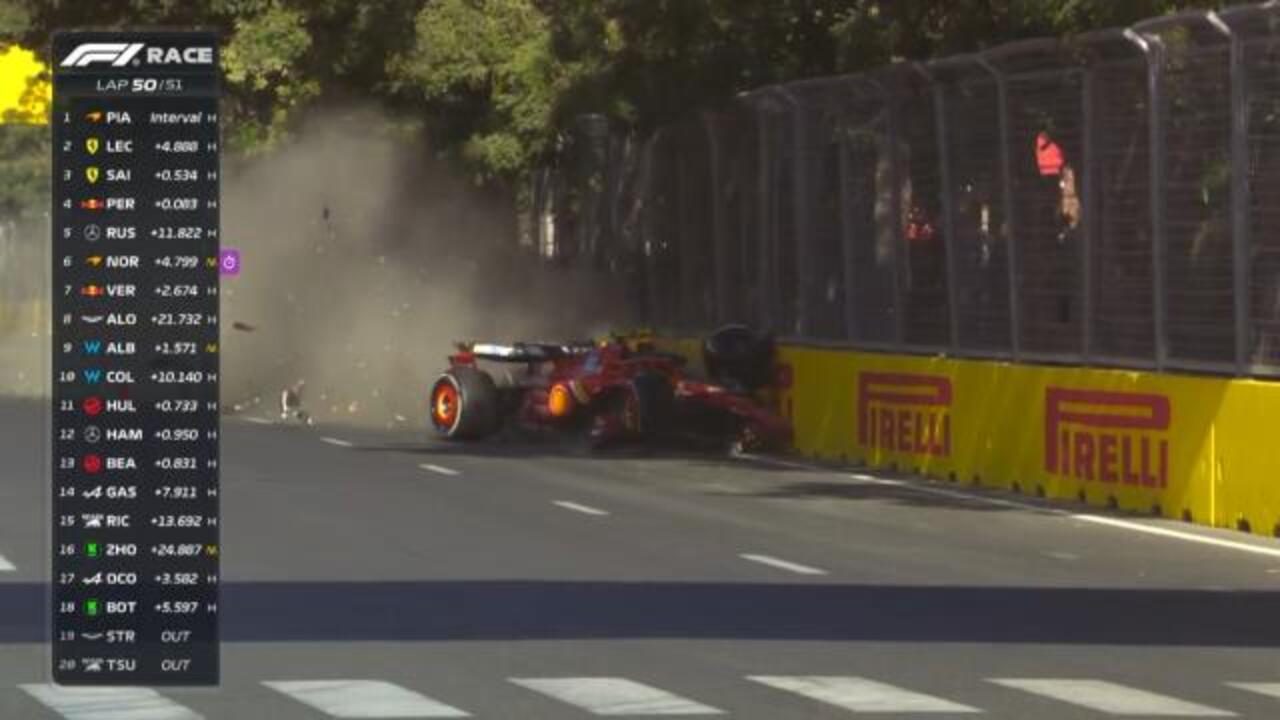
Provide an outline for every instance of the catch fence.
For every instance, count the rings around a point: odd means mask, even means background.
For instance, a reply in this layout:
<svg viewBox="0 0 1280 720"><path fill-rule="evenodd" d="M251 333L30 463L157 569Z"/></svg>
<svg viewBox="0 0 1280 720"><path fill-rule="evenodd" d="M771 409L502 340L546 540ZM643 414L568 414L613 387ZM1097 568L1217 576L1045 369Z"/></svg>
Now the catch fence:
<svg viewBox="0 0 1280 720"><path fill-rule="evenodd" d="M1213 13L1184 13L1074 38L1033 40L928 63L903 63L859 75L802 81L759 89L670 125L635 147L604 144L608 171L576 173L591 212L578 214L580 244L628 271L650 324L695 332L720 323L747 322L800 342L963 356L1252 375L1280 375L1280 4L1274 2Z"/></svg>

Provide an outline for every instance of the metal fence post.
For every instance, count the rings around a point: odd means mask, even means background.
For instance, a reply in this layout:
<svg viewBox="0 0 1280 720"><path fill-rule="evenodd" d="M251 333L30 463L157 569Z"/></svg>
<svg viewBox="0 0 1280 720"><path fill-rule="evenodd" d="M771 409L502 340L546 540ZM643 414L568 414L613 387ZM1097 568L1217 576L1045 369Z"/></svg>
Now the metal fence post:
<svg viewBox="0 0 1280 720"><path fill-rule="evenodd" d="M849 341L860 340L858 304L857 298L858 282L857 245L860 241L874 245L877 239L875 231L865 238L859 238L857 233L858 223L855 216L855 209L851 204L851 183L857 171L854 164L850 133L845 129L840 134L838 146L840 154L840 213L844 258L843 262L846 336ZM851 86L856 83L861 86L856 89L851 88L849 92L863 93L868 86L874 90L878 98L882 100L888 96L884 86L873 77L863 76L850 81Z"/></svg>
<svg viewBox="0 0 1280 720"><path fill-rule="evenodd" d="M848 133L842 129L839 135L837 146L839 154L839 196L838 200L843 260L842 274L844 290L844 332L846 340L853 341L857 339L856 267L855 252L857 241L854 221L849 201L850 189L850 181L853 172Z"/></svg>
<svg viewBox="0 0 1280 720"><path fill-rule="evenodd" d="M666 327L671 327L671 319L664 314L662 305L658 300L658 252L662 251L658 238L659 231L666 235L668 223L663 223L664 218L657 217L659 213L668 214L670 209L658 206L654 196L654 167L662 165L660 141L666 133L659 131L649 142L645 150L645 188L644 193L646 205L645 218L645 301L649 308L649 323L661 323Z"/></svg>
<svg viewBox="0 0 1280 720"><path fill-rule="evenodd" d="M931 83L934 102L935 128L936 143L938 147L944 241L946 255L947 297L950 346L953 352L959 348L959 322L957 242L955 236L955 215L949 139L945 95L941 86L930 76L926 75L927 80Z"/></svg>
<svg viewBox="0 0 1280 720"><path fill-rule="evenodd" d="M905 251L905 231L902 218L903 201L902 184L903 175L901 161L899 126L902 117L896 82L886 93L887 112L889 120L887 133L889 160L890 196L893 240L892 244L894 311L894 344L900 347L905 344L907 311L904 272L909 272L909 268L903 266L910 261Z"/></svg>
<svg viewBox="0 0 1280 720"><path fill-rule="evenodd" d="M987 58L979 56L976 61L994 77L997 87L997 103L998 107L1002 188L1009 287L1010 348L1012 359L1017 360L1021 354L1020 326L1020 295L1018 285L1018 251L1016 240L1015 206L1012 187L1013 179L1012 160L1010 154L1010 114L1007 82L1005 77Z"/></svg>
<svg viewBox="0 0 1280 720"><path fill-rule="evenodd" d="M809 229L809 214L804 207L809 196L807 158L805 153L806 127L805 111L801 102L785 86L776 86L774 90L790 108L788 115L792 155L791 169L792 173L792 227L794 250L796 281L794 289L796 317L791 319L791 333L804 338L811 330L812 303L809 297L807 280L812 276L812 234Z"/></svg>
<svg viewBox="0 0 1280 720"><path fill-rule="evenodd" d="M1251 363L1249 346L1252 338L1250 297L1252 244L1250 216L1252 200L1252 189L1249 172L1249 91L1244 42L1216 13L1207 13L1208 21L1228 37L1230 45L1231 105L1232 124L1230 145L1232 206L1231 210L1235 356L1237 375L1248 375Z"/></svg>
<svg viewBox="0 0 1280 720"><path fill-rule="evenodd" d="M852 176L852 159L850 158L849 133L845 127L841 127L836 144L837 150L840 154L840 210L840 243L844 262L841 269L842 278L845 288L845 340L850 341L858 340L858 304L855 291L858 286L858 267L854 258L854 252L859 243L854 230L854 220L851 216L852 210L849 205L849 183Z"/></svg>
<svg viewBox="0 0 1280 720"><path fill-rule="evenodd" d="M771 254L773 213L771 209L773 202L770 179L772 168L769 144L768 114L758 102L754 107L758 119L757 178L757 250L756 302L760 325L776 332L773 304L773 264Z"/></svg>
<svg viewBox="0 0 1280 720"><path fill-rule="evenodd" d="M1166 251L1167 247L1166 228L1165 152L1164 126L1163 55L1160 40L1142 35L1131 28L1124 31L1125 36L1142 50L1148 61L1149 130L1149 168L1152 245L1152 269L1155 363L1157 371L1166 368L1168 353L1166 271Z"/></svg>
<svg viewBox="0 0 1280 720"><path fill-rule="evenodd" d="M730 306L728 274L728 248L722 203L721 156L720 140L712 114L706 111L702 116L702 124L707 138L709 153L709 174L711 185L709 194L713 260L714 301L715 305L713 315L717 323L728 322L728 310Z"/></svg>
<svg viewBox="0 0 1280 720"><path fill-rule="evenodd" d="M1099 178L1096 166L1096 144L1095 69L1091 65L1084 74L1082 85L1083 98L1082 163L1079 174L1083 187L1080 233L1081 273L1081 305L1082 309L1081 328L1082 337L1081 352L1082 358L1087 365L1092 355L1094 310L1094 274L1093 253L1097 227L1095 215L1097 204L1096 190Z"/></svg>
<svg viewBox="0 0 1280 720"><path fill-rule="evenodd" d="M689 311L697 305L696 298L691 295L690 290L696 279L691 268L692 243L700 240L693 237L689 230L689 186L687 174L687 154L679 149L680 136L677 130L677 149L672 160L676 171L673 190L675 227L674 240L676 244L675 255L677 259L676 290L672 310L672 314L678 318L678 327L682 330L694 330L694 323L690 322Z"/></svg>

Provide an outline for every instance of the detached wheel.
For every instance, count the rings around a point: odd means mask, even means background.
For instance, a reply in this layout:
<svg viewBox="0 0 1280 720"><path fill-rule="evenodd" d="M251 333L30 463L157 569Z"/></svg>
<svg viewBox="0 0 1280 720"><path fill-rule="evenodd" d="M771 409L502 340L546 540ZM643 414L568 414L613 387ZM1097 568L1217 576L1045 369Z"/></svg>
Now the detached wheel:
<svg viewBox="0 0 1280 720"><path fill-rule="evenodd" d="M429 422L438 434L451 439L470 440L483 438L495 432L499 424L499 394L492 377L486 372L470 367L455 367L443 373L433 384L429 399Z"/></svg>

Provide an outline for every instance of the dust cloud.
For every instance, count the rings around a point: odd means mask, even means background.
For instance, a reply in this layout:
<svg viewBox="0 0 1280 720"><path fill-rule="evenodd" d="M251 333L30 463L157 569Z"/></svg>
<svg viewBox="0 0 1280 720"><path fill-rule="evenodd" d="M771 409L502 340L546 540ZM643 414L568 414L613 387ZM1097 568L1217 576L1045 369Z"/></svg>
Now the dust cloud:
<svg viewBox="0 0 1280 720"><path fill-rule="evenodd" d="M47 394L49 339L48 269L50 260L48 256L49 234L47 222L43 217L21 221L6 221L0 218L0 396L19 397L39 397Z"/></svg>
<svg viewBox="0 0 1280 720"><path fill-rule="evenodd" d="M511 202L485 194L450 172L421 146L392 131L387 119L365 107L313 112L291 140L271 152L246 160L223 156L222 245L241 251L242 273L222 280L222 397L229 411L277 418L281 391L302 380L304 407L315 419L382 426L424 423L426 387L444 367L455 340L578 339L625 320L623 293L616 282L576 269L552 267L518 246ZM46 217L26 223L0 222L0 396L42 396L48 392L49 313L47 288L49 232Z"/></svg>
<svg viewBox="0 0 1280 720"><path fill-rule="evenodd" d="M223 279L222 388L224 404L240 412L269 418L277 413L282 389L303 380L303 405L318 420L378 425L423 424L426 388L443 367L456 339L578 338L622 318L622 292L615 284L577 270L549 266L518 246L511 204L486 196L430 159L425 149L385 131L386 122L368 109L315 113L290 144L264 157L236 164L224 162L222 244L242 252L242 273Z"/></svg>

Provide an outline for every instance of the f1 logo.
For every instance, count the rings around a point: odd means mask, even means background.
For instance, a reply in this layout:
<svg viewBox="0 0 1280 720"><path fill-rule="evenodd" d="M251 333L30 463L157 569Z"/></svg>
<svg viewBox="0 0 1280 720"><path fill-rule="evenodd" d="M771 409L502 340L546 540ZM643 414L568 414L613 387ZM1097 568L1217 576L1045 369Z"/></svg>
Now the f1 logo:
<svg viewBox="0 0 1280 720"><path fill-rule="evenodd" d="M108 63L115 67L121 67L127 65L144 49L144 43L85 43L74 48L61 63L61 67L84 67L94 63Z"/></svg>

